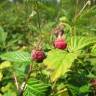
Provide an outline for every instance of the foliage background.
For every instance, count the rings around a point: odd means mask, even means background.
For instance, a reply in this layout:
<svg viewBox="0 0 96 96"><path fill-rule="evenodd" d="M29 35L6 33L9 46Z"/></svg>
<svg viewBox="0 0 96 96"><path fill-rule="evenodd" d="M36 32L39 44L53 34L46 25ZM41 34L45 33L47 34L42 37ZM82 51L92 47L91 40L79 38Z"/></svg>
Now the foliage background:
<svg viewBox="0 0 96 96"><path fill-rule="evenodd" d="M15 85L14 78L14 74L17 76L19 84L21 84L28 73L29 68L29 64L32 63L34 72L32 72L31 77L27 82L27 87L24 91L24 96L48 96L62 96L96 96L93 94L96 94L96 90L91 86L90 82L92 79L96 79L96 2L93 0L11 0L13 1L7 0L0 0L0 96L17 96L18 92ZM65 33L65 36L68 43L68 50L74 53L69 53L67 52L54 49L52 45L53 39L55 38L52 34L52 29L59 25L62 21L65 25L64 29ZM38 64L38 63L31 61L30 55L32 50L38 41L38 40L42 40L42 46L48 56L44 61L43 64ZM44 64L47 65L49 71L46 70ZM53 82L56 78L56 83L51 82L51 79ZM62 61L62 65L60 65L61 60ZM54 69L55 67L55 71L50 71ZM49 62L52 61L51 63ZM69 66L66 65L71 65ZM70 67L70 72L69 70Z"/></svg>

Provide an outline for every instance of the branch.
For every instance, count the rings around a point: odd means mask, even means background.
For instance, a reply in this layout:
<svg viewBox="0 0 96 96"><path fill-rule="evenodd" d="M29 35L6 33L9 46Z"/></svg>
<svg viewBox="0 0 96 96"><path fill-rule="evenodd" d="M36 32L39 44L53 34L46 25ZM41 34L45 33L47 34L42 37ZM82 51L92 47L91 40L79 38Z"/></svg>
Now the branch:
<svg viewBox="0 0 96 96"><path fill-rule="evenodd" d="M16 75L14 72L13 76L14 74L14 79L17 90L19 90L19 86Z"/></svg>
<svg viewBox="0 0 96 96"><path fill-rule="evenodd" d="M26 84L27 82L30 77L32 70L32 64L29 65L29 70L26 77L25 78L25 79L21 85L20 88L19 92L19 96L23 96L24 88L25 90Z"/></svg>
<svg viewBox="0 0 96 96"><path fill-rule="evenodd" d="M75 22L82 13L87 6L88 4L89 6L91 2L92 1L88 0L84 5L83 7L78 14L74 17L74 20Z"/></svg>

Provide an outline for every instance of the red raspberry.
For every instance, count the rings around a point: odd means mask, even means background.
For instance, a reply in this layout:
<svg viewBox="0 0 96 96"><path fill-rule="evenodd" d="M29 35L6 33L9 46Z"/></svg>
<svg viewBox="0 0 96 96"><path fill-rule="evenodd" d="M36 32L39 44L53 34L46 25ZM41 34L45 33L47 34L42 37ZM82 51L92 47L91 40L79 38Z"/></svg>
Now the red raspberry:
<svg viewBox="0 0 96 96"><path fill-rule="evenodd" d="M54 47L59 49L63 49L62 50L66 48L67 46L67 45L66 41L62 38L57 38L54 42Z"/></svg>
<svg viewBox="0 0 96 96"><path fill-rule="evenodd" d="M96 86L96 80L92 79L94 80L91 80L91 82L92 86Z"/></svg>
<svg viewBox="0 0 96 96"><path fill-rule="evenodd" d="M38 62L42 62L45 57L45 55L44 51L40 50L32 50L32 58L33 60Z"/></svg>

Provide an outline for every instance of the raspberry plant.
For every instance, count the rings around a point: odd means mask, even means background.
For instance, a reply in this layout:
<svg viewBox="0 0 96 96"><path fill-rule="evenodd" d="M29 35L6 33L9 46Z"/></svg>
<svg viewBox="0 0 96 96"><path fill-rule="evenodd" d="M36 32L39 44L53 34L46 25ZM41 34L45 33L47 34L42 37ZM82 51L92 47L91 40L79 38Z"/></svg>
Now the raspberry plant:
<svg viewBox="0 0 96 96"><path fill-rule="evenodd" d="M18 1L12 2L6 1L2 1L0 5L0 62L0 96L95 96L96 94L96 35L96 6L94 1L88 0L50 0L22 0Z"/></svg>

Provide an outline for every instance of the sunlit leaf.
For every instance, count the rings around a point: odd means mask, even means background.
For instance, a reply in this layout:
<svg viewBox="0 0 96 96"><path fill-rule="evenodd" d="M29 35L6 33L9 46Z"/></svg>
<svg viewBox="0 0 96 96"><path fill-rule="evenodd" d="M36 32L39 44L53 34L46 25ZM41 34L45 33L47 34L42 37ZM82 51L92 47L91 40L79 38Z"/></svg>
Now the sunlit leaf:
<svg viewBox="0 0 96 96"><path fill-rule="evenodd" d="M11 63L9 61L5 61L0 64L0 69L2 69L7 68L11 66Z"/></svg>
<svg viewBox="0 0 96 96"><path fill-rule="evenodd" d="M92 44L96 43L96 37L92 37L82 36L72 36L69 41L68 44L69 42L68 47L70 51L76 51L80 50L89 45Z"/></svg>
<svg viewBox="0 0 96 96"><path fill-rule="evenodd" d="M47 57L44 61L44 63L47 67L48 70L53 70L50 72L51 80L53 81L58 80L56 79L60 78L60 76L65 75L65 73L69 71L71 66L72 66L72 64L79 54L79 52L70 53L60 50L55 49L49 52Z"/></svg>
<svg viewBox="0 0 96 96"><path fill-rule="evenodd" d="M2 72L0 72L0 81L1 81L3 76Z"/></svg>
<svg viewBox="0 0 96 96"><path fill-rule="evenodd" d="M8 52L0 55L0 58L4 60L15 62L30 62L31 60L30 54L27 52L17 51L13 51L15 52Z"/></svg>

